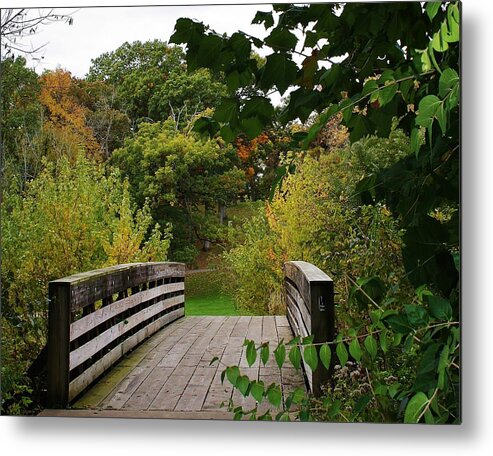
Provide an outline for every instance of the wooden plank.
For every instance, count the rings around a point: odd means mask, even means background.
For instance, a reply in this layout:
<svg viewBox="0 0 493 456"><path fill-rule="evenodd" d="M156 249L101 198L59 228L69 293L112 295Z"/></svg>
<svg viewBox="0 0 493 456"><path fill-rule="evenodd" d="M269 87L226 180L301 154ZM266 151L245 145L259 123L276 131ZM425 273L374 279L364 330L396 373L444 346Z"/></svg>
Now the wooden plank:
<svg viewBox="0 0 493 456"><path fill-rule="evenodd" d="M123 335L139 324L145 321L155 315L169 308L184 302L184 296L180 295L163 300L142 310L113 326L85 344L70 353L70 368L71 370L78 366L119 337Z"/></svg>
<svg viewBox="0 0 493 456"><path fill-rule="evenodd" d="M311 326L307 326L305 318L300 309L304 306L300 306L295 302L294 302L292 297L288 294L286 294L287 310L290 311L292 316L296 319L298 327L303 334L307 335L312 334L311 330Z"/></svg>
<svg viewBox="0 0 493 456"><path fill-rule="evenodd" d="M300 315L304 325L306 329L310 332L311 328L311 310L301 295L298 291L289 281L285 281L287 304L296 307Z"/></svg>
<svg viewBox="0 0 493 456"><path fill-rule="evenodd" d="M167 277L182 278L184 281L185 269L185 265L181 263L164 262L160 263L136 263L120 265L82 273L56 280L54 283L63 283L70 284L71 288L71 302L72 312L82 308L108 296L145 283Z"/></svg>
<svg viewBox="0 0 493 456"><path fill-rule="evenodd" d="M134 393L132 394L121 408L128 410L146 410L157 395L163 385L173 372L173 368L163 367L155 367L144 380L136 389Z"/></svg>
<svg viewBox="0 0 493 456"><path fill-rule="evenodd" d="M86 316L72 323L70 327L70 340L72 341L104 322L131 308L142 303L158 297L164 294L184 290L184 282L165 284L158 287L142 291L101 308Z"/></svg>
<svg viewBox="0 0 493 456"><path fill-rule="evenodd" d="M123 358L118 365L118 367L126 368L128 377L124 377L115 380L113 373L116 369L114 367L98 386L102 383L108 383L105 394L96 405L104 408L109 407L115 408L122 407L125 403L145 379L161 360L165 353L173 347L176 333L195 324L184 318L162 329L136 349L128 356ZM89 402L81 400L75 406ZM93 396L92 389L87 396ZM128 378L132 379L130 385L129 382Z"/></svg>
<svg viewBox="0 0 493 456"><path fill-rule="evenodd" d="M186 371L182 369L176 373L174 371L166 381L148 408L151 410L174 410L188 383L193 373L194 368L189 368L191 371Z"/></svg>
<svg viewBox="0 0 493 456"><path fill-rule="evenodd" d="M146 327L142 329L121 344L114 348L104 356L93 364L80 375L70 382L69 387L69 400L73 399L85 389L97 378L123 356L127 352L135 346L144 338L150 335L152 329L154 333L158 329L183 315L184 313L183 309L178 309L163 316L151 324L152 328Z"/></svg>
<svg viewBox="0 0 493 456"><path fill-rule="evenodd" d="M60 410L52 409L46 409L36 416L45 417L73 417L84 418L91 417L102 418L147 419L162 419L185 420L233 420L233 415L225 410L211 410L190 412L190 411L147 410L76 410L64 409Z"/></svg>

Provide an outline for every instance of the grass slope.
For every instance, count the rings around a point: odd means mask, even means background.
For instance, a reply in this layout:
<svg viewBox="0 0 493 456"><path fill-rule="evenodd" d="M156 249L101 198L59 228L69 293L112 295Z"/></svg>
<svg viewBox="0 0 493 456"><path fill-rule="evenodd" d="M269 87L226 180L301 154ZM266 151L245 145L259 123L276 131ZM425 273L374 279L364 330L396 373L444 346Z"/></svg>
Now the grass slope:
<svg viewBox="0 0 493 456"><path fill-rule="evenodd" d="M218 271L195 273L187 276L185 282L185 314L190 316L193 315L231 316L240 315L234 304L233 298L228 294L224 285L225 275Z"/></svg>

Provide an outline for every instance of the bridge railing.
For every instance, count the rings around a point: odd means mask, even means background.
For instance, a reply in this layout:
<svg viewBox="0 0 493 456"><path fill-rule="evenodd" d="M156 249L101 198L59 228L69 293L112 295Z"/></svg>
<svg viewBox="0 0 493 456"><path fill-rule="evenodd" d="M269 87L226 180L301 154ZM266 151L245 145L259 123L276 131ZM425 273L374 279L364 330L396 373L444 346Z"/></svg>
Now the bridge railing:
<svg viewBox="0 0 493 456"><path fill-rule="evenodd" d="M48 363L48 406L63 408L125 354L143 340L167 324L184 315L184 285L185 267L183 263L139 263L127 264L86 272L50 282L49 288Z"/></svg>
<svg viewBox="0 0 493 456"><path fill-rule="evenodd" d="M284 264L285 280L285 294L288 320L295 336L305 337L309 335L314 335L314 343L317 344L332 341L334 337L335 316L334 311L334 287L332 279L324 272L312 264L302 261L291 261ZM320 362L315 371L311 371L310 367L305 362L303 365L310 389L316 395L321 395L321 385L330 380L331 372L323 367Z"/></svg>

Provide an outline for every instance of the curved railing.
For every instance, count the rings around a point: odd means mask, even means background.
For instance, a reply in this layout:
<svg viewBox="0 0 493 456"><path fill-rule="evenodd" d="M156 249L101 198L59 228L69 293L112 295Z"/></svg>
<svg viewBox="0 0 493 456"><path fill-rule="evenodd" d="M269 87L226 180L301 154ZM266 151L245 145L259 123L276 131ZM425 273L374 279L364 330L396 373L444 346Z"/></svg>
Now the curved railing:
<svg viewBox="0 0 493 456"><path fill-rule="evenodd" d="M324 272L312 264L302 261L291 261L284 264L285 280L285 292L288 320L295 336L305 337L309 335L314 335L314 343L318 344L334 340L334 288L332 279ZM304 368L310 389L315 395L321 395L321 386L330 380L331 369L327 370L320 363L316 370L312 372L308 365L304 362Z"/></svg>
<svg viewBox="0 0 493 456"><path fill-rule="evenodd" d="M184 315L184 285L185 267L183 263L132 263L86 272L50 282L49 290L48 363L48 406L63 408L130 350L165 325Z"/></svg>

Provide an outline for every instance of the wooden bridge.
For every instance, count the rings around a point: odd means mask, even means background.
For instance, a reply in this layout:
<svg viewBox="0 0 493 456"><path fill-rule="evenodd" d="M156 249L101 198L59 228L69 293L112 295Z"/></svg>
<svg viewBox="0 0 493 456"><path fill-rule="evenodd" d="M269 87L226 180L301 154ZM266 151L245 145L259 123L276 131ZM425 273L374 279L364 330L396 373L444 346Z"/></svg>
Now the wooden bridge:
<svg viewBox="0 0 493 456"><path fill-rule="evenodd" d="M334 334L333 283L329 277L313 265L303 262L287 262L285 268L286 316L199 317L185 316L185 266L180 263L140 263L121 265L75 275L51 282L49 288L48 379L48 408L42 412L42 416L106 416L144 418L231 419L233 415L220 405L233 400L235 406L242 405L246 410L255 407L255 400L250 396L246 398L227 381L221 383L221 374L226 366L236 365L251 379L263 380L266 385L277 383L281 385L284 397L300 385L319 395L321 385L328 380L328 371L320 367L313 373L307 365L303 365L303 373L286 363L280 370L272 359L265 366L258 360L250 367L246 359L245 337L259 343L268 342L273 349L281 340L290 341L295 335L306 336L313 333L316 342L332 341ZM219 362L209 365L213 357L219 357ZM268 406L261 403L259 411L266 411Z"/></svg>

